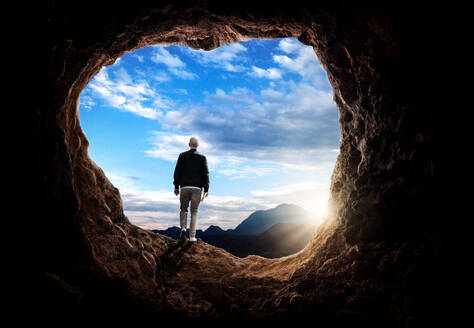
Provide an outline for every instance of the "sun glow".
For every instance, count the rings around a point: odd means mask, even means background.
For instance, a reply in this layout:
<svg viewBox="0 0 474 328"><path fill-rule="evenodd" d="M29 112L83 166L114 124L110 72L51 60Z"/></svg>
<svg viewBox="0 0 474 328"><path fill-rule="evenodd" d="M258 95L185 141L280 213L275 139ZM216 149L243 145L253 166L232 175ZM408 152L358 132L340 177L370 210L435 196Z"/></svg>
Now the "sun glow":
<svg viewBox="0 0 474 328"><path fill-rule="evenodd" d="M317 220L321 221L326 217L327 213L327 205L329 196L328 194L326 195L318 195L316 196L303 201L301 204L301 206L310 212L315 215Z"/></svg>

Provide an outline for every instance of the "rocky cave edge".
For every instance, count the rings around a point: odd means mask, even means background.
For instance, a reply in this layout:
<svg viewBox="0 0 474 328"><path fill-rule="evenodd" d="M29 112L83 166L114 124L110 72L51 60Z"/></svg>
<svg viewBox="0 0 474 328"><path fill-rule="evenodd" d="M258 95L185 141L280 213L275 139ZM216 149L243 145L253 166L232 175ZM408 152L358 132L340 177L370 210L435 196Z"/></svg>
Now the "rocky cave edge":
<svg viewBox="0 0 474 328"><path fill-rule="evenodd" d="M419 86L427 83L425 72L429 69L423 60L428 48L422 37L429 29L418 21L423 12L396 6L369 7L344 4L340 2L316 3L308 7L296 0L278 7L265 1L239 1L225 7L221 2L159 1L152 6L136 1L125 6L104 2L73 1L63 4L52 1L37 13L42 20L38 30L38 58L44 58L44 74L36 77L41 92L31 113L35 125L32 138L34 175L37 192L37 217L30 227L40 239L35 245L33 291L27 300L46 317L53 317L59 313L84 316L139 315L159 321L168 318L245 321L309 319L320 323L381 324L385 326L415 325L440 320L445 310L443 265L447 263L446 232L443 228L439 178L438 125L442 117L424 101L427 95ZM339 110L341 134L340 151L331 181L330 215L306 248L297 254L273 260L252 256L240 259L207 244L177 246L175 242L132 225L124 214L120 194L88 155L88 141L80 127L78 105L80 93L102 66L111 64L124 53L152 44L181 44L197 49L212 49L230 43L253 38L275 38L295 37L304 44L313 46L318 59L328 74Z"/></svg>

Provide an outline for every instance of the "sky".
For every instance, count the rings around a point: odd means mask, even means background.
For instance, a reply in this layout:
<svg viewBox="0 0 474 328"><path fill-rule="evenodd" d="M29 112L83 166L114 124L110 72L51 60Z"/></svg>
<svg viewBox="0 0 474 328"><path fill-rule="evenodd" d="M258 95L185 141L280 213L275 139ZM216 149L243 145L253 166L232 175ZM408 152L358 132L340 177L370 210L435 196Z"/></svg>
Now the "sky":
<svg viewBox="0 0 474 328"><path fill-rule="evenodd" d="M197 229L204 229L214 224L224 229L234 228L252 212L272 208L282 203L292 203L302 207L314 214L314 224L320 223L329 195L330 179L338 153L340 134L337 109L326 73L319 63L313 49L302 44L294 38L268 40L255 39L223 46L211 51L195 50L182 46L148 46L126 54L111 65L103 67L81 93L79 108L80 123L90 143L89 152L91 159L101 167L111 182L120 190L125 214L133 224L149 229L162 229L179 225L179 196L174 196L173 173L179 153L187 150L190 136L196 136L200 142L198 150L206 156L210 172L209 196L200 204Z"/></svg>

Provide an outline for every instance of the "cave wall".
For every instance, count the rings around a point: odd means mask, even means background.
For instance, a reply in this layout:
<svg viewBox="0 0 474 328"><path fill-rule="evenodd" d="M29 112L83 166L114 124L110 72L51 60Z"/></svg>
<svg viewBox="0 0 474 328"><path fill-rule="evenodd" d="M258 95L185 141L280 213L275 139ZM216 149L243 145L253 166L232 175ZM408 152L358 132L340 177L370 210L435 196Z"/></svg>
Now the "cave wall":
<svg viewBox="0 0 474 328"><path fill-rule="evenodd" d="M358 318L367 318L372 312L384 313L376 320L415 320L418 310L405 299L416 292L403 282L408 270L417 271L415 251L427 261L421 272L433 268L444 242L440 214L438 128L440 117L425 101L427 93L419 86L427 84L425 72L430 69L422 56L426 51L425 26L418 19L421 12L413 8L409 11L402 5L366 6L336 2L323 2L309 6L297 1L278 6L266 2L244 1L228 6L216 1L162 1L152 5L135 2L125 6L104 2L51 2L38 9L37 48L41 69L35 77L39 91L30 112L34 126L32 130L33 176L36 193L36 214L43 219L31 222L31 229L42 238L36 245L36 287L49 294L50 305L70 310L65 299L75 306L85 303L90 311L98 304L163 314L178 312L170 295L184 287L165 287L162 279L163 265L170 265L170 258L162 258L172 246L168 240L153 236L130 224L123 211L119 190L110 183L101 169L88 156L88 141L80 127L78 105L79 94L102 66L111 64L125 52L156 43L172 43L207 49L250 38L296 37L305 44L312 45L319 60L328 73L340 114L341 135L340 152L332 177L329 224L316 236L303 254L296 258L284 289L279 281L268 282L257 278L219 282L221 288L243 289L239 313L256 314L248 309L265 305L265 317L286 316L292 311L310 313L316 309L327 321L354 318L354 312L341 310L357 307ZM201 292L200 311L186 306L187 314L205 317L232 313L230 305L223 311L214 304L236 301ZM374 292L378 288L390 293L397 289L400 300L381 302L385 308L359 310L361 304L376 304L382 296ZM248 264L219 255L230 269ZM388 262L401 271L394 276L380 278L380 272L390 270ZM257 301L250 301L251 288L262 289ZM360 286L375 277L382 279L364 290ZM213 250L195 254L206 261ZM422 301L431 297L425 285ZM270 302L267 295L279 295ZM329 290L342 290L336 296ZM262 260L262 268L269 264Z"/></svg>

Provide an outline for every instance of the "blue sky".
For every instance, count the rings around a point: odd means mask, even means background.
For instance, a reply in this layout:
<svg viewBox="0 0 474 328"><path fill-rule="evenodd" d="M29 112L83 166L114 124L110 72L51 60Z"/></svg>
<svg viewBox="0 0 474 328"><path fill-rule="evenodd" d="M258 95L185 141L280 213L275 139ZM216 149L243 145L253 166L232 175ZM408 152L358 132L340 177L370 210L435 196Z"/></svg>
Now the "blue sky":
<svg viewBox="0 0 474 328"><path fill-rule="evenodd" d="M79 105L81 125L90 143L89 154L121 192L125 213L132 223L148 229L161 229L178 224L179 199L173 193L173 173L179 153L188 150L187 144L191 136L197 136L201 143L199 150L207 156L210 172L209 197L200 205L198 228L205 229L212 224L226 228L233 228L255 210L272 208L282 203L295 203L314 213L316 223L320 220L329 195L330 178L338 153L340 134L337 109L326 73L319 64L312 48L305 46L293 38L269 40L256 39L223 46L211 51L195 50L181 46L148 46L124 55L112 65L103 67L82 92Z"/></svg>

